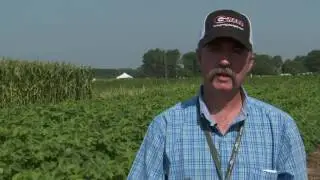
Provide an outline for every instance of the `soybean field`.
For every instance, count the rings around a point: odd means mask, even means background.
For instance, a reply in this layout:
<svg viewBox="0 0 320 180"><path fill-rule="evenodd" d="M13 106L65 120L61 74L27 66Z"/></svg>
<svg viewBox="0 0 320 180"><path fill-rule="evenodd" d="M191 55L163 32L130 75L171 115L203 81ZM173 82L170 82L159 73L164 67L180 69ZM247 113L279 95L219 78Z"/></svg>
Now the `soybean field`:
<svg viewBox="0 0 320 180"><path fill-rule="evenodd" d="M153 117L167 108L196 94L199 89L201 78L175 79L125 79L121 80L109 79L100 79L92 81L93 76L89 69L76 67L65 64L52 64L40 63L26 64L22 62L3 62L0 67L1 94L0 125L0 179L29 180L47 180L110 179L125 179L149 124ZM309 75L307 76L272 76L248 78L244 86L249 95L260 99L279 107L294 117L303 137L308 155L316 151L317 147L320 143L320 75Z"/></svg>

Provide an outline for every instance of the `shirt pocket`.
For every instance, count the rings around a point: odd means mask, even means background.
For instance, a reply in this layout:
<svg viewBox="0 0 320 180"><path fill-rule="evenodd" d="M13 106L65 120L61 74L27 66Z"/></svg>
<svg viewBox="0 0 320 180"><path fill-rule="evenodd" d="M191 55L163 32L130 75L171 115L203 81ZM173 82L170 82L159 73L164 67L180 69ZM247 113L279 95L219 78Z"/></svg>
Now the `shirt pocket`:
<svg viewBox="0 0 320 180"><path fill-rule="evenodd" d="M255 168L251 168L249 172L250 172L248 175L250 180L252 179L252 180L256 179L254 180L277 180L278 176L278 173L276 172L268 172L264 171L261 169Z"/></svg>

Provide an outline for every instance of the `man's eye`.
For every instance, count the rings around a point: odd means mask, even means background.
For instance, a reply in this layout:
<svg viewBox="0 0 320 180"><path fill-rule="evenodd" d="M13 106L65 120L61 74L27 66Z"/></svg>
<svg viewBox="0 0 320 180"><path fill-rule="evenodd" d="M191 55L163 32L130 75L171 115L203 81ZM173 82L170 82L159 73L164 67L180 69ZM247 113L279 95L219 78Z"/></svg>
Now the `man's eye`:
<svg viewBox="0 0 320 180"><path fill-rule="evenodd" d="M220 47L218 46L211 46L210 49L212 51L216 51L220 50Z"/></svg>
<svg viewBox="0 0 320 180"><path fill-rule="evenodd" d="M243 53L244 49L242 48L233 48L233 50L234 52L239 54Z"/></svg>

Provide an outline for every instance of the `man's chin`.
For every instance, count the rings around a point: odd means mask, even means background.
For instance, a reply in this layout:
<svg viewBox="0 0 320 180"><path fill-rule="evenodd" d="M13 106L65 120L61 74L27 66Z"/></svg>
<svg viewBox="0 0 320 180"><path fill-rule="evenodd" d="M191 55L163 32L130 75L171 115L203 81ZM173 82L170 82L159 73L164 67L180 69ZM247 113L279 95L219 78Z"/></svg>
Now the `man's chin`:
<svg viewBox="0 0 320 180"><path fill-rule="evenodd" d="M218 91L223 92L230 92L235 88L228 86L214 86L213 84L213 88Z"/></svg>

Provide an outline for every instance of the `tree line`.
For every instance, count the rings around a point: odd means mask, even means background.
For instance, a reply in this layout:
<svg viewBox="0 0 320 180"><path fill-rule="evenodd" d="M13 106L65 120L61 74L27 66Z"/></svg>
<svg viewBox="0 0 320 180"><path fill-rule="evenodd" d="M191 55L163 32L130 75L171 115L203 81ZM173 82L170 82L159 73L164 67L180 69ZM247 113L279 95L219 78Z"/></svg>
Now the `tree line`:
<svg viewBox="0 0 320 180"><path fill-rule="evenodd" d="M128 68L118 69L94 69L95 77L100 78L113 78L125 72L135 77L169 78L190 77L199 76L200 72L199 65L197 61L195 51L191 51L183 54L177 49L171 49L167 50L158 48L150 49L142 55L142 63L140 67L133 69ZM273 56L266 54L255 54L255 64L251 75L273 75L288 74L295 75L305 73L320 73L320 50L313 50L304 55L297 56L292 59L284 59L279 55Z"/></svg>

